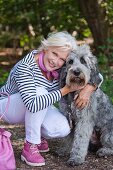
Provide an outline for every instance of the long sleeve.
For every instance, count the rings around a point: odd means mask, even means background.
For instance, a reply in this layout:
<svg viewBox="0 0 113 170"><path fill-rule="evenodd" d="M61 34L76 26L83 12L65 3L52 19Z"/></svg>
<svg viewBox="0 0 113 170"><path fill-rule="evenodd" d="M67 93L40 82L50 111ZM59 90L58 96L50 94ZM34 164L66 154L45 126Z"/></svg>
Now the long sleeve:
<svg viewBox="0 0 113 170"><path fill-rule="evenodd" d="M17 68L15 74L15 78L16 84L18 88L18 92L19 92L26 107L30 112L34 113L38 111L42 110L47 107L59 100L61 99L61 94L60 90L55 90L46 94L37 96L36 93L36 86L34 82L34 78L33 73L30 69L28 65L22 65L20 64ZM40 80L41 82L41 77Z"/></svg>

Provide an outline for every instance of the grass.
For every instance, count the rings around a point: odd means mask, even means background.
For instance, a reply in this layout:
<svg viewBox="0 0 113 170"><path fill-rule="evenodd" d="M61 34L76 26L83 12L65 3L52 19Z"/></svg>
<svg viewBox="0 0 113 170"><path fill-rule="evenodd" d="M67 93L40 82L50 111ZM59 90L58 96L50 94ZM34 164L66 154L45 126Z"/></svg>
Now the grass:
<svg viewBox="0 0 113 170"><path fill-rule="evenodd" d="M102 70L102 74L104 78L104 80L101 86L101 88L110 98L113 104L113 69L107 68L109 69L104 69Z"/></svg>
<svg viewBox="0 0 113 170"><path fill-rule="evenodd" d="M1 68L0 69L0 87L4 84L7 79L7 78L9 74L9 72Z"/></svg>

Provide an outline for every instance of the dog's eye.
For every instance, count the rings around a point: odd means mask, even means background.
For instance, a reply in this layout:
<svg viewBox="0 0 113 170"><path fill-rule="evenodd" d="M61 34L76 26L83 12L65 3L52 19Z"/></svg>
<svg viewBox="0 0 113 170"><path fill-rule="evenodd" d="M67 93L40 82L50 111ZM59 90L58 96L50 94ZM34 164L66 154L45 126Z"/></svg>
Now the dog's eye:
<svg viewBox="0 0 113 170"><path fill-rule="evenodd" d="M71 60L73 59L69 60L68 64L69 62L69 64L73 64L73 60Z"/></svg>
<svg viewBox="0 0 113 170"><path fill-rule="evenodd" d="M80 61L82 64L86 64L86 62L84 58L82 57L81 56Z"/></svg>

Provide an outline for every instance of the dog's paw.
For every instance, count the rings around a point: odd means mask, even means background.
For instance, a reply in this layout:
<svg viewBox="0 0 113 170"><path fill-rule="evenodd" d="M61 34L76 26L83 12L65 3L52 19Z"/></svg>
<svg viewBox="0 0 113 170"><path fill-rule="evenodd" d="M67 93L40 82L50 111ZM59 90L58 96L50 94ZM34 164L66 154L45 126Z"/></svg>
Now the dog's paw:
<svg viewBox="0 0 113 170"><path fill-rule="evenodd" d="M68 165L73 167L76 166L80 165L84 163L84 160L80 159L81 158L77 158L73 159L75 158L70 158L67 162Z"/></svg>
<svg viewBox="0 0 113 170"><path fill-rule="evenodd" d="M96 153L97 156L100 157L104 157L108 155L108 152L106 148L100 148Z"/></svg>

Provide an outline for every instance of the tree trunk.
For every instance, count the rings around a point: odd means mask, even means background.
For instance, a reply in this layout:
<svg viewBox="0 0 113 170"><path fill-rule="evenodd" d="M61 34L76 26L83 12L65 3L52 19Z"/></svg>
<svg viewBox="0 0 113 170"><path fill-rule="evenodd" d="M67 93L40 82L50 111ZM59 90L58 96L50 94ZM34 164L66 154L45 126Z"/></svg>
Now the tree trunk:
<svg viewBox="0 0 113 170"><path fill-rule="evenodd" d="M108 31L108 21L106 19L106 12L105 8L101 6L101 3L106 0L78 0L78 3L80 7L80 9L84 16L92 33L92 35L94 39L94 44L96 48L97 51L98 49L98 47L103 45L107 45Z"/></svg>
<svg viewBox="0 0 113 170"><path fill-rule="evenodd" d="M39 4L39 10L38 8L39 11L40 23L42 36L43 34L45 38L46 37L50 31L50 27L49 29L46 18L47 16L47 12L45 7L44 9L45 3L46 5L46 0L38 0Z"/></svg>

